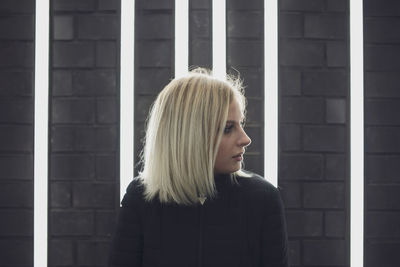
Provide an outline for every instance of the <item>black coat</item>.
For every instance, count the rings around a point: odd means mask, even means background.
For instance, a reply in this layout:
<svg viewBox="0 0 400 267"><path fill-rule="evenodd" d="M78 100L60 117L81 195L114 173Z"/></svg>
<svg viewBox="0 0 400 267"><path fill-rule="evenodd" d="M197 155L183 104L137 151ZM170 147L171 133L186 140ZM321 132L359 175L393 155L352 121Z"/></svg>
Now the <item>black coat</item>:
<svg viewBox="0 0 400 267"><path fill-rule="evenodd" d="M254 175L250 178L238 178L239 185L232 184L228 175L215 177L218 194L215 199L206 200L204 205L184 206L173 204L160 204L157 199L146 203L143 198L143 187L137 179L131 182L123 199L116 230L110 254L110 266L121 267L134 267L138 266L149 267L167 266L174 267L226 267L233 267L237 266L250 267L254 266L284 267L288 266L288 256L286 227L282 202L278 190L259 175Z"/></svg>

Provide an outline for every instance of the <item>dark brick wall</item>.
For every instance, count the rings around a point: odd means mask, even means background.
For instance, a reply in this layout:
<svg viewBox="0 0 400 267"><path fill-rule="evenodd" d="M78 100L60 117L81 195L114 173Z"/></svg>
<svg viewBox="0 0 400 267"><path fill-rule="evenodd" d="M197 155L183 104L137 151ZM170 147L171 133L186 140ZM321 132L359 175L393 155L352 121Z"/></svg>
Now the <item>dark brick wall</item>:
<svg viewBox="0 0 400 267"><path fill-rule="evenodd" d="M50 71L50 147L49 164L50 168L49 199L49 266L106 266L110 237L114 229L114 222L119 201L118 162L119 127L119 59L120 19L120 1L110 0L51 0Z"/></svg>
<svg viewBox="0 0 400 267"><path fill-rule="evenodd" d="M9 1L1 1L0 8L0 266L32 266L33 262L33 142L33 122L34 44L34 9L35 1L31 0Z"/></svg>
<svg viewBox="0 0 400 267"><path fill-rule="evenodd" d="M400 181L399 177L400 155L400 115L400 103L398 85L400 81L399 73L400 69L399 59L400 55L400 34L398 30L400 22L400 2L391 0L384 1L372 0L364 0L365 27L365 60L365 158L365 267L377 266L388 267L400 266L400 259L398 255L400 250Z"/></svg>
<svg viewBox="0 0 400 267"><path fill-rule="evenodd" d="M349 116L348 112L349 100L348 0L329 1L315 0L300 1L292 0L280 0L279 5L279 123L279 183L286 207L290 248L290 261L293 266L349 266L349 170L348 166L349 156Z"/></svg>

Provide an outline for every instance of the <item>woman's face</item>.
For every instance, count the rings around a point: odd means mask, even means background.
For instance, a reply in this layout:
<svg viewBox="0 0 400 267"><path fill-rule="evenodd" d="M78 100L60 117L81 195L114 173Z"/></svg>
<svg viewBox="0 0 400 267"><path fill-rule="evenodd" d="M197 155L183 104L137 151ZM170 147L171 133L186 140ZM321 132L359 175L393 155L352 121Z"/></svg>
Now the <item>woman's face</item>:
<svg viewBox="0 0 400 267"><path fill-rule="evenodd" d="M229 106L229 111L227 121L221 141L218 150L215 164L214 168L214 172L218 174L221 173L232 173L239 170L241 166L241 162L243 159L243 155L247 146L251 143L251 139L247 135L242 127L242 122L244 118L238 103L235 99Z"/></svg>

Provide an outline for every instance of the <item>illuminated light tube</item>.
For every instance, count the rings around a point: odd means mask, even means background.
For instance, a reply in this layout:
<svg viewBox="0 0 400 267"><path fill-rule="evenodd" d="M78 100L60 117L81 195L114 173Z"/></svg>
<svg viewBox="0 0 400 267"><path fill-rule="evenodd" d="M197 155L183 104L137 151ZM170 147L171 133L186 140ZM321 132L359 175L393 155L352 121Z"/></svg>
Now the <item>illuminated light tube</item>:
<svg viewBox="0 0 400 267"><path fill-rule="evenodd" d="M188 73L189 51L188 52L189 47L189 16L188 18L189 10L189 5L188 0L175 0L175 61L175 77L180 77Z"/></svg>
<svg viewBox="0 0 400 267"><path fill-rule="evenodd" d="M363 0L352 0L350 3L350 133L350 163L350 229L350 267L363 267L364 243L364 91L363 76L364 72L363 55Z"/></svg>
<svg viewBox="0 0 400 267"><path fill-rule="evenodd" d="M35 29L35 67L34 98L34 241L34 267L46 267L48 255L47 253L48 243L48 133L49 111L49 24L49 0L36 0Z"/></svg>
<svg viewBox="0 0 400 267"><path fill-rule="evenodd" d="M277 0L264 0L264 177L276 187L278 183L278 15Z"/></svg>
<svg viewBox="0 0 400 267"><path fill-rule="evenodd" d="M122 200L128 185L133 178L134 172L134 43L135 7L135 0L121 0L121 25L120 76L120 200Z"/></svg>
<svg viewBox="0 0 400 267"><path fill-rule="evenodd" d="M226 0L212 0L212 53L213 71L213 75L222 79L226 77Z"/></svg>

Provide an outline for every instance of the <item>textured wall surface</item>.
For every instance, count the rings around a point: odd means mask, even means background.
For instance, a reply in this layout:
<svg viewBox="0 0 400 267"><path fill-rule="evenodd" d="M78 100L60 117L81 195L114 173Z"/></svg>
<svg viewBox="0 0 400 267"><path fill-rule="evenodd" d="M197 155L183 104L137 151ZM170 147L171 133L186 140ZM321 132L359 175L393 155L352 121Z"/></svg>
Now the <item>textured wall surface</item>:
<svg viewBox="0 0 400 267"><path fill-rule="evenodd" d="M365 24L365 127L365 148L366 152L365 159L365 267L381 266L386 267L400 266L400 166L400 92L399 88L400 80L400 34L399 30L400 20L400 2L391 0L382 1L374 0L364 0Z"/></svg>
<svg viewBox="0 0 400 267"><path fill-rule="evenodd" d="M0 266L32 266L33 262L33 125L33 87L34 79L33 75L34 61L34 0L14 1L8 0L0 2Z"/></svg>
<svg viewBox="0 0 400 267"><path fill-rule="evenodd" d="M349 213L349 175L348 171L349 151L349 115L348 111L349 99L348 0L327 1L311 0L306 1L282 0L280 4L279 21L279 70L280 82L279 137L280 141L279 152L279 182L286 206L290 247L290 258L292 266L348 266Z"/></svg>
<svg viewBox="0 0 400 267"><path fill-rule="evenodd" d="M119 203L119 76L120 0L51 0L50 38L49 215L49 266L106 266L107 253ZM286 208L290 246L290 261L292 266L349 266L349 152L349 15L348 0L279 0L279 185ZM365 0L365 186L365 266L396 267L400 265L398 254L400 247L400 130L400 92L399 88L400 54L400 4L394 0ZM34 0L3 0L0 4L0 266L33 266L33 136ZM246 129L253 142L246 155L246 169L263 174L264 73L263 58L263 0L227 0L227 69L234 74L237 69L244 80L249 105ZM136 0L135 59L135 154L140 154L144 124L150 105L158 93L174 75L174 0ZM189 66L212 67L212 0L191 0L189 7Z"/></svg>

